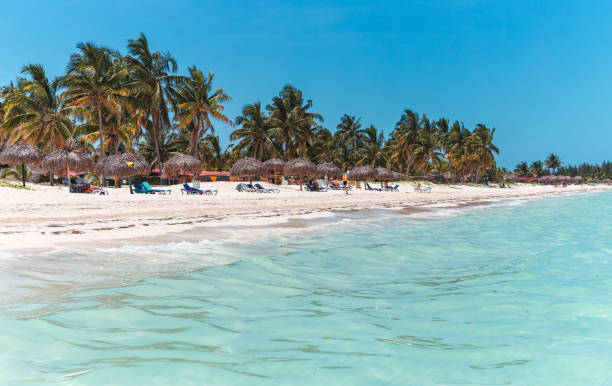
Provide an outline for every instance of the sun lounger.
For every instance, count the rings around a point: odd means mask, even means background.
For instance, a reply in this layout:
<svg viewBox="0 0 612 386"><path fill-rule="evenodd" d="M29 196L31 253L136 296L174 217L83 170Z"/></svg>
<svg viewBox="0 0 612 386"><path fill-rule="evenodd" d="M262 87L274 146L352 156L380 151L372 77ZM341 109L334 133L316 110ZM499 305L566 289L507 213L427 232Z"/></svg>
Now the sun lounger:
<svg viewBox="0 0 612 386"><path fill-rule="evenodd" d="M147 192L142 185L143 184L137 183L135 184L134 185L134 189L135 193L140 194L150 194L150 192Z"/></svg>
<svg viewBox="0 0 612 386"><path fill-rule="evenodd" d="M254 192L257 190L253 187L249 187L248 184L243 183L239 183L236 187L236 190L240 192Z"/></svg>
<svg viewBox="0 0 612 386"><path fill-rule="evenodd" d="M398 192L399 192L399 184L398 184L393 187L387 187L386 186L385 191Z"/></svg>
<svg viewBox="0 0 612 386"><path fill-rule="evenodd" d="M416 187L413 189L417 192L424 193L431 193L432 188L429 186L422 188Z"/></svg>
<svg viewBox="0 0 612 386"><path fill-rule="evenodd" d="M370 184L366 182L365 185L365 190L376 191L382 191L382 189L380 188L373 188L369 185Z"/></svg>
<svg viewBox="0 0 612 386"><path fill-rule="evenodd" d="M272 188L268 188L270 189L265 188L261 185L259 184L255 184L254 187L261 191L263 191L267 193L280 193L280 189Z"/></svg>
<svg viewBox="0 0 612 386"><path fill-rule="evenodd" d="M148 182L142 182L141 184L144 189L146 193L153 194L154 194L158 193L163 195L167 194L171 194L172 191L170 190L153 189Z"/></svg>
<svg viewBox="0 0 612 386"><path fill-rule="evenodd" d="M313 187L310 183L306 183L304 186L307 191L320 192L325 192L329 189L326 188L317 187L319 188L317 188Z"/></svg>
<svg viewBox="0 0 612 386"><path fill-rule="evenodd" d="M183 183L183 188L181 189L181 193L191 195L197 194L200 195L204 194L204 192L202 190L194 188L185 183L184 185Z"/></svg>

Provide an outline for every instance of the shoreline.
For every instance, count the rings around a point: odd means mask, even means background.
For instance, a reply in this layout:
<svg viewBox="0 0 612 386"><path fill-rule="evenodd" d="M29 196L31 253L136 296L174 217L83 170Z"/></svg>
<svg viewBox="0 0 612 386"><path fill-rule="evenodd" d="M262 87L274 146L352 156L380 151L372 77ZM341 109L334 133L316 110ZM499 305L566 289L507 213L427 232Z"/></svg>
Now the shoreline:
<svg viewBox="0 0 612 386"><path fill-rule="evenodd" d="M401 184L399 192L386 192L354 191L347 195L342 192L305 192L294 186L282 186L280 194L240 193L234 191L234 182L216 182L205 187L219 189L218 196L181 196L180 186L172 186L173 194L166 196L130 195L128 188L108 189L111 195L101 196L69 194L64 188L34 185L34 190L19 190L0 187L0 215L4 220L0 227L0 254L42 253L75 248L107 248L164 244L176 242L196 242L204 239L213 240L240 238L257 238L273 229L286 233L302 231L317 224L316 219L329 219L340 213L382 210L414 211L436 209L457 209L486 205L508 199L548 197L608 190L609 186L572 185L567 188L556 188L549 186L516 185L513 189L489 188L461 185L433 185L433 193L416 193L410 183Z"/></svg>

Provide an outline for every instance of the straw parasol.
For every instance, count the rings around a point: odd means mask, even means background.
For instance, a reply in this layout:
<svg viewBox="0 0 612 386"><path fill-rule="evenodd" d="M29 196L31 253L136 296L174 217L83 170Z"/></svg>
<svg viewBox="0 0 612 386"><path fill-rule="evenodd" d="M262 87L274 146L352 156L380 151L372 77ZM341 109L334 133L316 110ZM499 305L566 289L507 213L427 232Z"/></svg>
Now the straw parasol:
<svg viewBox="0 0 612 386"><path fill-rule="evenodd" d="M200 161L196 158L190 155L182 154L178 154L174 156L164 164L163 174L169 177L176 177L187 174L193 174L195 179L197 175L198 176L202 169L202 165Z"/></svg>
<svg viewBox="0 0 612 386"><path fill-rule="evenodd" d="M128 179L131 194L133 193L132 188L131 177L138 176L148 176L151 171L151 167L142 156L132 153L125 153L123 154L110 156L104 158L97 164L95 169L96 173L115 177L115 186L117 186L116 180L126 178Z"/></svg>
<svg viewBox="0 0 612 386"><path fill-rule="evenodd" d="M325 162L318 165L317 166L317 173L319 176L328 177L341 177L342 175L342 170L334 164L330 162Z"/></svg>
<svg viewBox="0 0 612 386"><path fill-rule="evenodd" d="M365 165L367 166L361 166L357 167L350 171L350 175L349 173L350 178L356 181L358 180L362 180L373 179L377 177L377 171L373 168L370 166Z"/></svg>
<svg viewBox="0 0 612 386"><path fill-rule="evenodd" d="M48 155L42 160L41 167L44 173L51 173L61 175L65 173L67 177L69 190L71 185L70 178L70 170L74 171L85 172L94 169L94 163L87 154L82 151L70 148L66 148L54 152Z"/></svg>
<svg viewBox="0 0 612 386"><path fill-rule="evenodd" d="M0 163L14 166L20 164L22 165L22 182L24 187L26 186L25 181L26 174L25 165L36 165L41 162L45 155L42 151L35 146L24 143L20 141L3 150L0 154Z"/></svg>
<svg viewBox="0 0 612 386"><path fill-rule="evenodd" d="M264 162L264 165L268 173L273 172L274 174L274 183L276 183L277 179L277 170L281 170L283 169L285 165L285 161L276 158L272 158Z"/></svg>
<svg viewBox="0 0 612 386"><path fill-rule="evenodd" d="M391 172L393 175L393 181L399 181L405 179L405 175L402 173L394 171L391 171Z"/></svg>
<svg viewBox="0 0 612 386"><path fill-rule="evenodd" d="M576 183L582 183L584 180L585 179L581 176L574 176L573 178L572 176L572 181Z"/></svg>
<svg viewBox="0 0 612 386"><path fill-rule="evenodd" d="M302 158L298 158L289 161L285 164L284 171L284 175L297 175L300 179L300 190L302 190L302 176L311 176L317 173L317 166L313 163L309 161Z"/></svg>
<svg viewBox="0 0 612 386"><path fill-rule="evenodd" d="M392 181L394 177L392 172L389 170L383 167L378 167L374 170L376 170L378 179L381 183L381 188L383 185L383 181Z"/></svg>
<svg viewBox="0 0 612 386"><path fill-rule="evenodd" d="M248 176L249 178L249 183L252 183L252 176L257 176L263 174L266 170L266 168L262 162L256 159L248 157L246 157L237 161L232 167L229 173L233 176L237 176L241 177Z"/></svg>

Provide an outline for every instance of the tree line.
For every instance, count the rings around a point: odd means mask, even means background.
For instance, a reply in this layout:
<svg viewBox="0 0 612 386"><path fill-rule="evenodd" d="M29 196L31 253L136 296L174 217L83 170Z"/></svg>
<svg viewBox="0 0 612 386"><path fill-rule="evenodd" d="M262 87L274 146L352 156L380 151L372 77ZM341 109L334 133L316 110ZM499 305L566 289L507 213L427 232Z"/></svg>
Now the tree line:
<svg viewBox="0 0 612 386"><path fill-rule="evenodd" d="M551 153L544 161L538 160L529 164L525 161L520 162L514 169L514 173L521 177L540 177L553 174L560 175L564 175L572 177L577 176L598 180L612 178L612 163L605 161L600 165L597 164L593 165L585 163L576 166L572 165L564 165L558 155Z"/></svg>
<svg viewBox="0 0 612 386"><path fill-rule="evenodd" d="M403 112L387 137L374 125L364 126L360 117L345 114L333 130L323 127L323 117L315 112L312 100L305 98L300 90L290 85L286 86L265 105L258 101L245 106L238 117L230 118L223 111L231 98L223 88L213 86L215 73L204 72L196 66L187 67L187 74L178 74L178 62L171 53L151 49L147 38L142 34L135 39L127 41L126 53L91 43L79 43L75 52L69 58L65 74L50 78L41 64L26 64L16 82L1 88L0 94L0 145L5 146L20 140L35 145L50 153L71 143L87 151L96 159L121 152L138 152L155 167L162 168L164 162L176 153L188 153L200 159L207 169L228 170L236 159L247 156L259 159L304 157L315 162L332 162L346 170L359 165L382 166L416 176L432 173L444 173L448 178L458 181L476 181L483 177L493 177L504 172L496 167L495 156L500 150L493 144L495 129L479 124L472 129L466 128L463 123L443 118L433 120L408 109ZM218 122L233 126L229 146L223 147L214 127Z"/></svg>

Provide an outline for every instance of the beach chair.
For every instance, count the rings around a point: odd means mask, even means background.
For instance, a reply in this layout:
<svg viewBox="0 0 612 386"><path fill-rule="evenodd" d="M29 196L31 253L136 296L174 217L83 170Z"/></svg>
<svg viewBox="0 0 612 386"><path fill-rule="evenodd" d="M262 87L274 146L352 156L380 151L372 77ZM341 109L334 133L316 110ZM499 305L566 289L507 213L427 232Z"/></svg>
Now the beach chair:
<svg viewBox="0 0 612 386"><path fill-rule="evenodd" d="M398 184L393 187L389 187L385 188L385 191L398 192L399 192L399 187L400 185Z"/></svg>
<svg viewBox="0 0 612 386"><path fill-rule="evenodd" d="M365 185L365 190L376 191L382 191L382 189L380 188L373 188L369 185L370 184L366 182Z"/></svg>
<svg viewBox="0 0 612 386"><path fill-rule="evenodd" d="M249 190L249 191L253 192L262 193L266 193L268 192L264 189L265 190L261 190L255 187L253 184L249 183L250 184L246 184L246 186Z"/></svg>
<svg viewBox="0 0 612 386"><path fill-rule="evenodd" d="M134 192L138 194L149 194L140 183L136 183L135 185L134 183Z"/></svg>
<svg viewBox="0 0 612 386"><path fill-rule="evenodd" d="M249 189L248 184L243 183L239 183L236 187L236 190L240 192L253 192L255 191L254 188L250 188Z"/></svg>
<svg viewBox="0 0 612 386"><path fill-rule="evenodd" d="M310 183L306 183L304 186L307 191L318 192L326 192L327 190L327 188L320 187L316 188L311 185Z"/></svg>
<svg viewBox="0 0 612 386"><path fill-rule="evenodd" d="M280 193L280 189L271 188L269 189L264 188L263 186L259 184L255 184L255 187L259 190L264 191L267 193Z"/></svg>
<svg viewBox="0 0 612 386"><path fill-rule="evenodd" d="M425 193L431 193L432 189L430 186L426 186L428 187L420 188L416 188L415 186L415 190L416 192Z"/></svg>
<svg viewBox="0 0 612 386"><path fill-rule="evenodd" d="M181 193L191 195L199 194L200 195L204 194L204 192L202 190L193 188L186 183L184 185L183 183L183 188L181 189Z"/></svg>
<svg viewBox="0 0 612 386"><path fill-rule="evenodd" d="M142 182L141 184L144 189L146 193L150 194L154 194L158 193L164 195L167 193L169 194L173 191L169 190L153 189L148 182Z"/></svg>

